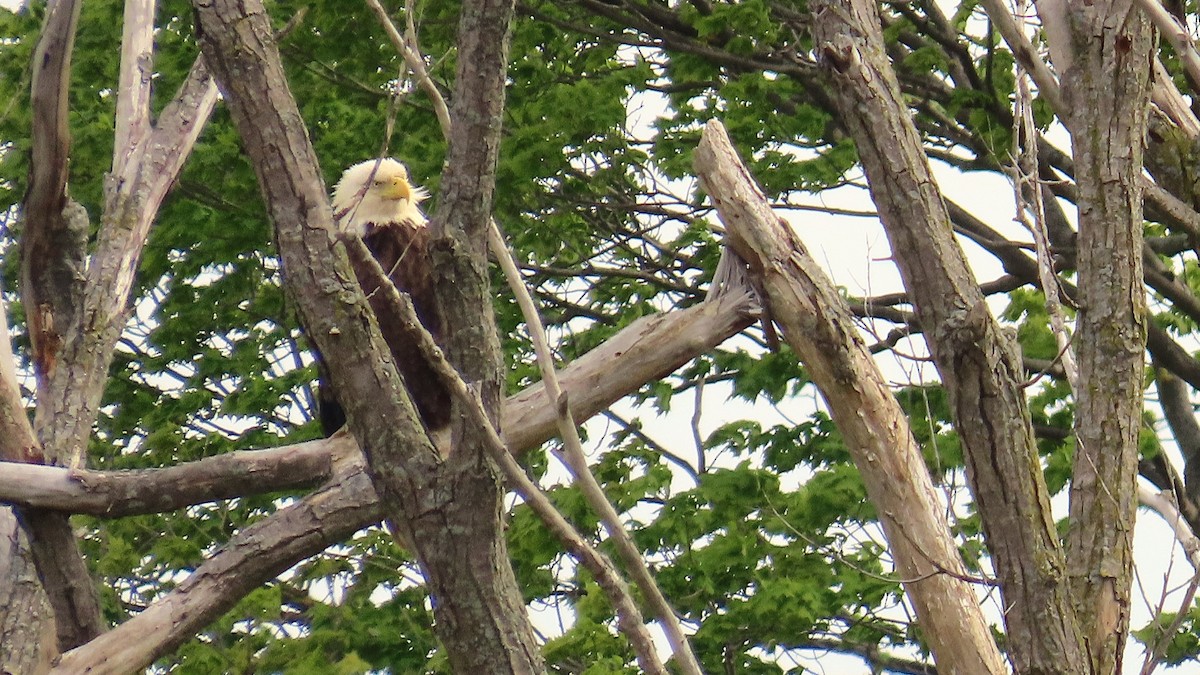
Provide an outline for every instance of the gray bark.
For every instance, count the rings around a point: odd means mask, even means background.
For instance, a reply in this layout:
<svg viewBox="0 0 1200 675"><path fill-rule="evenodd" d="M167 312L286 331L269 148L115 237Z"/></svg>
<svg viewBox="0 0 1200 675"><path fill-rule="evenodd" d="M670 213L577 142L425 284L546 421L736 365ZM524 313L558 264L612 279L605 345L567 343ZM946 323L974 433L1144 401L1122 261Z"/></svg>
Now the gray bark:
<svg viewBox="0 0 1200 675"><path fill-rule="evenodd" d="M350 536L365 526L378 522L382 513L361 463L346 466L336 480L270 517L243 529L215 555L192 572L176 589L127 621L77 649L67 652L52 672L65 674L114 675L136 672L150 666L155 659L170 652L234 606L243 597L301 561ZM344 449L354 451L352 439L343 435L338 442L349 447Z"/></svg>
<svg viewBox="0 0 1200 675"><path fill-rule="evenodd" d="M79 209L69 209L67 185L70 142L67 124L69 77L80 7L78 0L57 0L47 5L47 17L34 54L31 99L34 114L31 133L34 150L29 187L22 206L21 269L21 290L27 314L39 395L46 395L64 342L77 334L81 316L82 275L88 224L85 214L79 219ZM27 544L55 618L58 650L64 650L83 643L103 631L98 598L66 516L18 509L14 513L26 532ZM36 442L24 441L19 454L8 450L4 459L39 462L55 459ZM7 553L15 556L22 547L15 545ZM14 573L18 568L14 559L8 569ZM35 601L28 597L17 605ZM12 611L0 608L0 615Z"/></svg>
<svg viewBox="0 0 1200 675"><path fill-rule="evenodd" d="M31 675L47 672L53 657L57 655L54 617L36 573L25 537L10 508L0 506L0 581L0 607L4 608L0 613L0 672L4 675Z"/></svg>
<svg viewBox="0 0 1200 675"><path fill-rule="evenodd" d="M96 251L88 260L85 249L89 224L83 210L70 202L66 190L68 171L67 89L79 3L62 0L50 3L43 32L35 51L32 97L34 112L31 181L21 214L22 298L28 313L38 394L35 441L23 442L20 454L5 452L3 458L76 467L86 463L85 450L99 404L115 344L127 316L134 272L155 211L178 173L215 102L215 90L202 64L197 64L174 100L164 109L156 125L149 124L149 78L128 73L148 62L138 50L149 45L153 26L148 2L130 3L124 26L129 53L123 53L122 81L132 83L117 92L122 113L120 142L114 149L113 179L106 187L106 202ZM104 630L97 595L65 515L33 509L17 509L44 589L54 612L60 650L82 644Z"/></svg>
<svg viewBox="0 0 1200 675"><path fill-rule="evenodd" d="M296 452L311 453L311 461L325 461L336 470L328 486L240 533L194 571L202 581L180 587L164 598L169 609L157 610L157 601L148 611L154 612L143 620L140 614L95 640L66 654L64 663L79 670L98 667L119 655L129 669L145 668L179 644L180 636L191 636L237 603L253 586L225 586L223 577L235 568L252 579L263 578L271 569L288 568L338 542L350 533L380 522L384 511L365 471L361 450L349 435L340 435L292 449ZM752 298L743 292L729 292L691 308L640 319L564 369L559 377L575 416L582 421L652 379L697 356L746 327L755 315ZM555 406L539 383L508 399L503 407L509 451L517 455L546 441L554 434Z"/></svg>

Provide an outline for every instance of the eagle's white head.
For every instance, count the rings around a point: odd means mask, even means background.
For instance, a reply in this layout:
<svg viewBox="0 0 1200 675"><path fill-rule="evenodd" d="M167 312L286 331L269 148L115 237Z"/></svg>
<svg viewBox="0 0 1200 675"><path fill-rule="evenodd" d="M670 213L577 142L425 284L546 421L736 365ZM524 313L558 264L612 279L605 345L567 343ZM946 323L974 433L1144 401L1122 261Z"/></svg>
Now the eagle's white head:
<svg viewBox="0 0 1200 675"><path fill-rule="evenodd" d="M418 205L430 195L425 189L411 184L405 165L391 157L364 161L347 168L335 188L332 203L335 221L340 230L365 235L368 224L382 226L391 223L410 223L416 225L424 225L426 220Z"/></svg>

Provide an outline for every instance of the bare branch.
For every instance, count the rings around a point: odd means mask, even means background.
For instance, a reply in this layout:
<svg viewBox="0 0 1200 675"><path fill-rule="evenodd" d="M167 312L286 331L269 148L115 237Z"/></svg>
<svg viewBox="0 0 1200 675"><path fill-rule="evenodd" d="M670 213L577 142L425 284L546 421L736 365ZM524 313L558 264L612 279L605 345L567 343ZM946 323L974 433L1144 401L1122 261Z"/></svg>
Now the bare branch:
<svg viewBox="0 0 1200 675"><path fill-rule="evenodd" d="M608 596L618 616L618 623L634 647L640 667L644 672L667 674L666 670L657 657L653 642L643 624L643 620L626 584L611 562L581 537L536 485L531 480L509 452L504 441L496 431L479 395L466 384L442 354L441 350L421 324L409 298L398 291L362 242L356 237L346 237L344 241L351 259L358 265L375 273L379 290L402 319L422 354L455 398L462 404L476 431L482 433L488 455L499 466L510 486L531 508L571 554L594 575L598 583Z"/></svg>
<svg viewBox="0 0 1200 675"><path fill-rule="evenodd" d="M81 4L78 0L55 0L48 3L46 20L34 54L31 98L32 110L31 140L33 149L29 186L23 205L23 223L21 243L22 273L21 290L28 320L40 390L53 372L64 339L78 319L77 298L83 273L79 226L66 218L69 142L68 119L68 87L75 32ZM85 243L88 224L84 222L82 228Z"/></svg>
<svg viewBox="0 0 1200 675"><path fill-rule="evenodd" d="M1068 73L1075 62L1075 45L1072 38L1070 11L1067 0L1041 0L1036 6L1053 64L1060 75ZM1068 108L1055 106L1053 111L1063 118L1071 112ZM1041 86L1039 78L1035 75L1034 80Z"/></svg>
<svg viewBox="0 0 1200 675"><path fill-rule="evenodd" d="M129 658L128 668L144 667L232 607L254 587L271 579L275 569L284 569L339 542L357 530L379 522L384 514L369 479L362 473L363 463L351 436L336 435L309 448L343 460L335 461L336 475L326 487L241 532L193 573L192 579L150 607L154 612L143 619L141 614L66 656L62 669L102 663L114 653ZM561 378L576 417L586 419L603 407L598 401L615 400L632 392L643 383L629 377L622 358L639 365L654 362L655 345L667 345L665 357L677 367L746 327L751 304L749 296L724 295L713 302L659 316L644 317L589 354L566 367ZM555 407L540 383L509 399L504 407L507 448L514 455L546 441L555 431ZM225 586L227 571L236 569L258 581L234 588ZM170 630L154 631L163 621L173 626ZM645 374L653 370L643 365L633 371ZM155 609L163 601L167 607Z"/></svg>
<svg viewBox="0 0 1200 675"><path fill-rule="evenodd" d="M1190 206L1163 188L1147 177L1142 175L1141 179L1144 196L1148 203L1146 207L1156 207L1164 214L1170 217L1171 221L1168 225L1173 225L1179 228L1195 241L1200 241L1200 215Z"/></svg>
<svg viewBox="0 0 1200 675"><path fill-rule="evenodd" d="M0 299L0 459L17 462L39 461L41 456L40 446L33 432L17 378L16 365L8 330L7 309Z"/></svg>
<svg viewBox="0 0 1200 675"><path fill-rule="evenodd" d="M1186 133L1189 138L1197 138L1200 134L1200 123L1188 102L1175 85L1160 58L1155 58L1154 65L1153 86L1151 96L1153 102L1172 122ZM1196 51L1192 46L1192 55Z"/></svg>
<svg viewBox="0 0 1200 675"><path fill-rule="evenodd" d="M1040 283L1045 299L1045 305L1050 321L1051 331L1058 347L1063 370L1073 391L1078 387L1078 372L1066 317L1060 298L1059 281L1054 268L1054 261L1047 232L1045 207L1046 199L1038 172L1039 163L1037 143L1027 141L1036 137L1038 132L1033 113L1033 97L1029 82L1029 73L1018 60L1016 67L1017 92L1014 103L1013 156L1012 179L1018 219L1033 234ZM1018 11L1024 10L1027 4L1018 1Z"/></svg>
<svg viewBox="0 0 1200 675"><path fill-rule="evenodd" d="M107 517L170 510L184 505L308 484L328 478L330 467L338 456L333 441L315 441L269 449L233 453L165 469L131 472L80 471L54 467L28 467L0 463L0 502L19 503ZM641 318L558 372L574 418L585 420L604 410L613 402L636 391L645 382L663 377L751 324L756 304L750 295L725 294L695 307ZM504 439L510 452L517 456L555 435L556 406L540 382L507 399L503 408ZM196 486L189 496L148 503L145 494L127 493L125 486L142 488L144 481L170 481L170 475L203 475L210 486ZM277 483L274 475L297 474L311 470L312 478ZM243 480L254 474L262 485L227 487L222 482ZM27 475L38 487L34 489L24 483Z"/></svg>
<svg viewBox="0 0 1200 675"><path fill-rule="evenodd" d="M1198 54L1190 31L1157 0L1134 0L1134 4L1147 15L1150 20L1158 30L1160 36L1172 45L1188 79L1194 86L1200 84L1200 54Z"/></svg>
<svg viewBox="0 0 1200 675"><path fill-rule="evenodd" d="M1019 64L1029 73L1037 86L1039 95L1045 98L1054 112L1062 114L1067 108L1060 92L1057 79L1030 41L1008 8L999 0L980 0L994 26L998 30Z"/></svg>
<svg viewBox="0 0 1200 675"><path fill-rule="evenodd" d="M960 246L952 239L950 215L924 153L894 71L886 55L874 4L861 0L824 0L813 7L814 46L831 78L831 91L843 123L853 137L895 259L925 331L924 336L949 396L955 425L962 441L966 469L1005 602L1010 654L1018 671L1060 672L1084 663L1083 642L1065 584L1065 562L1050 510L1049 495L1042 473L1023 384L1020 357L1013 341L991 314Z"/></svg>
<svg viewBox="0 0 1200 675"><path fill-rule="evenodd" d="M580 422L599 412L645 383L666 375L750 325L757 318L756 301L750 293L727 293L690 308L641 318L595 349L574 361L559 373L560 384L568 393L568 402L573 417ZM538 383L509 399L505 407L504 434L510 446L516 448L528 447L533 439L551 437L555 432L554 402L546 394L543 383Z"/></svg>
<svg viewBox="0 0 1200 675"><path fill-rule="evenodd" d="M109 518L170 511L194 504L291 488L312 486L328 479L332 472L331 444L321 440L265 450L234 452L166 468L131 471L94 471L30 464L2 464L0 472L0 494L6 502L19 506Z"/></svg>
<svg viewBox="0 0 1200 675"><path fill-rule="evenodd" d="M155 0L126 0L124 8L120 69L116 107L113 173L119 176L125 174L126 163L130 161L135 150L151 130L150 110L151 86L153 71L153 45Z"/></svg>
<svg viewBox="0 0 1200 675"><path fill-rule="evenodd" d="M1176 496L1178 502L1190 502L1193 506L1200 505L1200 424L1196 420L1194 407L1190 398L1190 389L1184 382L1170 372L1156 368L1156 385L1163 414L1169 426L1184 460L1184 493ZM1186 515L1190 509L1182 509Z"/></svg>

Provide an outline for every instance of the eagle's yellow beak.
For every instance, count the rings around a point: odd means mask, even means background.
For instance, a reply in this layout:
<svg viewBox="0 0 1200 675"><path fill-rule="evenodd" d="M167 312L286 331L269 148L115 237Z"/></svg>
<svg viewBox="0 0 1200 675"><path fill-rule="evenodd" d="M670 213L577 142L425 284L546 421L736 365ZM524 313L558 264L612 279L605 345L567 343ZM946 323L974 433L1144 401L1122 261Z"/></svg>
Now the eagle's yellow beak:
<svg viewBox="0 0 1200 675"><path fill-rule="evenodd" d="M400 199L411 200L412 193L410 185L407 180L401 177L396 177L381 186L382 190L382 194L385 198L398 200Z"/></svg>

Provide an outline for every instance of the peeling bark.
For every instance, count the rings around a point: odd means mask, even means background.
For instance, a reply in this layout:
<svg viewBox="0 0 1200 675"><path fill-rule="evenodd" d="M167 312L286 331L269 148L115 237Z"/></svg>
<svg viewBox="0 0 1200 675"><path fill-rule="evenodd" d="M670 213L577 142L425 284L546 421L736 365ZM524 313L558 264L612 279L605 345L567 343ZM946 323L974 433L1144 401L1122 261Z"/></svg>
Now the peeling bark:
<svg viewBox="0 0 1200 675"><path fill-rule="evenodd" d="M33 153L28 191L22 204L21 265L23 301L27 309L34 364L40 391L53 373L63 341L79 323L79 301L87 232L86 214L82 226L65 212L68 206L67 186L70 140L68 126L68 88L75 33L81 4L78 0L55 0L47 4L47 17L35 51L31 98L33 112L31 129Z"/></svg>

